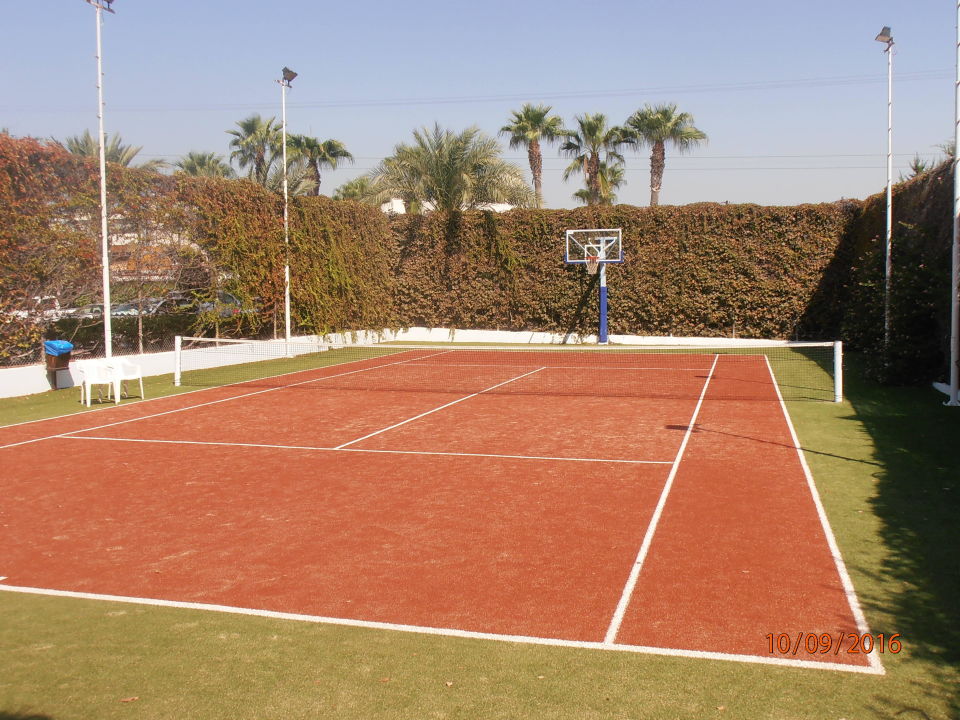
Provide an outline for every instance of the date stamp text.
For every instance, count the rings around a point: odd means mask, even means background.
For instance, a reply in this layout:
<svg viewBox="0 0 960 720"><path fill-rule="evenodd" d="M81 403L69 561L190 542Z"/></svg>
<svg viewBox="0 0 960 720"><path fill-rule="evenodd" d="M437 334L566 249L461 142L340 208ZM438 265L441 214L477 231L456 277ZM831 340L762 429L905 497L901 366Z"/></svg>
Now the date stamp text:
<svg viewBox="0 0 960 720"><path fill-rule="evenodd" d="M809 655L828 655L886 653L897 654L903 649L903 641L900 633L887 634L827 633L799 632L795 633L767 633L764 637L767 642L767 650L772 655L788 656Z"/></svg>

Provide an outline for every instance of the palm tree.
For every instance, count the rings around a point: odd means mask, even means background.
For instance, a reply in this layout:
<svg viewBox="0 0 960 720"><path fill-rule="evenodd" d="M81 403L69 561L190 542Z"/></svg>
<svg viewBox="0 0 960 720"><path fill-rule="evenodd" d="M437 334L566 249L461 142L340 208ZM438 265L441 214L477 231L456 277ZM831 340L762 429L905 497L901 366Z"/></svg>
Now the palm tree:
<svg viewBox="0 0 960 720"><path fill-rule="evenodd" d="M142 150L142 146L136 147L124 144L118 132L105 138L105 161L129 167L137 154ZM68 137L63 143L56 141L59 145L75 155L92 158L99 158L99 142L91 134L88 129L82 135ZM165 161L154 159L141 164L140 168L150 170L158 170L166 165Z"/></svg>
<svg viewBox="0 0 960 720"><path fill-rule="evenodd" d="M617 199L615 191L625 183L624 177L625 173L624 164L616 162L610 164L601 161L598 175L600 179L600 197L598 205L612 205ZM590 192L586 189L581 189L574 193L573 197L585 204L590 204Z"/></svg>
<svg viewBox="0 0 960 720"><path fill-rule="evenodd" d="M414 131L414 143L397 145L393 156L386 158L371 175L377 203L396 197L402 199L410 212L420 211L428 204L437 210L448 211L472 209L491 203L508 203L515 206L530 207L535 201L535 196L525 182L520 168L502 160L500 144L474 126L459 134L436 126L431 130L424 128Z"/></svg>
<svg viewBox="0 0 960 720"><path fill-rule="evenodd" d="M332 198L342 200L355 200L363 202L368 201L371 195L373 195L371 177L364 175L353 179L341 185L334 192Z"/></svg>
<svg viewBox="0 0 960 720"><path fill-rule="evenodd" d="M548 115L553 107L541 105L534 106L526 102L519 111L513 111L510 124L501 127L500 134L510 134L509 148L526 147L532 175L537 207L542 207L542 163L541 140L554 141L563 135L563 121L558 115Z"/></svg>
<svg viewBox="0 0 960 720"><path fill-rule="evenodd" d="M235 173L232 167L225 161L221 155L211 152L200 152L190 151L173 165L177 168L176 173L195 176L233 178Z"/></svg>
<svg viewBox="0 0 960 720"><path fill-rule="evenodd" d="M630 140L638 149L644 145L651 145L650 170L651 206L658 206L665 165L665 144L668 140L681 154L707 140L707 135L693 125L694 119L690 113L678 113L675 103L655 106L646 105L631 115L626 124Z"/></svg>
<svg viewBox="0 0 960 720"><path fill-rule="evenodd" d="M605 114L588 114L575 117L579 128L574 131L566 131L563 136L567 138L560 148L560 153L574 159L565 170L563 177L565 181L574 174L580 172L584 174L587 193L587 204L596 205L602 203L602 195L600 171L602 162L610 166L624 163L624 159L618 151L620 146L626 142L624 128L608 126Z"/></svg>
<svg viewBox="0 0 960 720"><path fill-rule="evenodd" d="M288 148L293 150L308 163L313 176L313 181L316 187L316 194L320 195L321 171L324 166L335 170L342 159L353 163L353 157L341 142L333 139L329 139L322 142L315 138L302 135L293 135L288 137Z"/></svg>
<svg viewBox="0 0 960 720"><path fill-rule="evenodd" d="M268 184L272 167L282 152L282 130L274 118L265 119L256 113L236 123L237 129L226 131L234 137L230 142L230 146L233 150L230 157L231 161L236 161L241 170L249 167L248 178L264 186Z"/></svg>
<svg viewBox="0 0 960 720"><path fill-rule="evenodd" d="M294 196L316 195L317 185L312 176L312 168L306 159L296 154L292 155L288 154L287 175L288 195ZM272 169L264 185L268 190L279 194L283 192L283 183L284 175L282 163L271 163Z"/></svg>
<svg viewBox="0 0 960 720"><path fill-rule="evenodd" d="M905 180L913 178L927 172L933 168L933 163L923 160L917 152L908 167L910 171L910 175L904 175L901 171L899 178L901 182Z"/></svg>

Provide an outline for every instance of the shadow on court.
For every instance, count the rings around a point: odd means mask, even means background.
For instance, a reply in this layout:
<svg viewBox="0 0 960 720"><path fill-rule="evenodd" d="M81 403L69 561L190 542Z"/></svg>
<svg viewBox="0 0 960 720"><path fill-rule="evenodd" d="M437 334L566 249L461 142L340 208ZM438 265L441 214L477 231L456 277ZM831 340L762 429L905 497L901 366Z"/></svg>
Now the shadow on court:
<svg viewBox="0 0 960 720"><path fill-rule="evenodd" d="M699 424L694 424L693 434L702 433L708 433L753 441L763 444L792 448L792 445L759 437L706 428ZM805 447L800 448L806 454L823 456L851 462L882 467L881 463L860 458L854 458L812 449ZM687 425L667 425L665 429L687 431Z"/></svg>

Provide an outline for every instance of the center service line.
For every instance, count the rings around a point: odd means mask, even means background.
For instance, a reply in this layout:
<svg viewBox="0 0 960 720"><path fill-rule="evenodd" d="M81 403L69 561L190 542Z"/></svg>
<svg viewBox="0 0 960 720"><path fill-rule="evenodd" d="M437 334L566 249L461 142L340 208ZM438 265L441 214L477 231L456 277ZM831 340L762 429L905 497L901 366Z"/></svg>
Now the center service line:
<svg viewBox="0 0 960 720"><path fill-rule="evenodd" d="M419 419L446 408L521 379L546 369L546 367L541 367L510 379L440 406L390 426L337 446L333 449L339 450L369 438L396 428Z"/></svg>

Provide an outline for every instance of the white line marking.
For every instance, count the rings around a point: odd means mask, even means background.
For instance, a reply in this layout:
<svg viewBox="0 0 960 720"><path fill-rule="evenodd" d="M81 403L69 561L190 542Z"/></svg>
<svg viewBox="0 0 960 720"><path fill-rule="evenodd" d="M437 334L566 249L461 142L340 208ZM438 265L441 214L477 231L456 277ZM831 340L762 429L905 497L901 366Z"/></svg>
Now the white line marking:
<svg viewBox="0 0 960 720"><path fill-rule="evenodd" d="M128 442L130 443L151 443L183 445L219 446L301 450L327 452L374 453L437 456L451 456L532 460L609 463L670 465L674 461L664 461L606 458L590 458L555 456L536 456L484 453L472 453L462 452L348 448L250 443L180 440L149 439L96 436L63 435L56 438L70 440Z"/></svg>
<svg viewBox="0 0 960 720"><path fill-rule="evenodd" d="M321 377L264 389L220 399L127 419L53 435L41 437L0 446L0 450L56 438L68 437L77 433L92 431L181 412L267 393L353 374L355 374L411 362L414 358L398 361L370 367L347 371ZM256 380L248 380L243 382L256 382ZM336 365L330 365L325 367L336 367ZM367 360L379 358L363 358ZM435 354L440 355L450 351Z"/></svg>
<svg viewBox="0 0 960 720"><path fill-rule="evenodd" d="M720 355L715 355L713 363L702 389L685 433L644 537L639 551L605 636L605 643L614 643L620 628L646 558L679 467L680 462L688 443Z"/></svg>
<svg viewBox="0 0 960 720"><path fill-rule="evenodd" d="M870 634L868 623L860 605L851 579L846 568L813 478L791 419L782 396L773 369L765 355L766 365L778 397L781 409L793 442L810 492L836 568L842 584L847 601L861 635ZM875 653L870 653L867 659L879 675L885 672L882 664Z"/></svg>
<svg viewBox="0 0 960 720"><path fill-rule="evenodd" d="M369 438L383 433L417 420L434 413L488 392L536 373L547 368L541 367L531 371L509 379L482 390L450 402L387 427L368 434L340 445L334 449L340 450Z"/></svg>
<svg viewBox="0 0 960 720"><path fill-rule="evenodd" d="M657 371L680 372L707 372L711 368L685 367L658 367L636 366L625 366L607 367L587 365L549 365L544 368L550 370L587 370L591 372L606 371ZM509 368L531 367L537 363L519 364L467 363L449 363L445 362L431 363L418 361L409 362L413 365L420 365L426 367L436 367L440 368L451 367Z"/></svg>
<svg viewBox="0 0 960 720"><path fill-rule="evenodd" d="M337 451L345 452L368 453L380 453L451 456L499 458L533 460L583 462L636 464L669 465L673 461L634 460L630 459L595 458L539 456L475 453L442 452L438 451L413 451L382 449L343 448Z"/></svg>
<svg viewBox="0 0 960 720"><path fill-rule="evenodd" d="M121 596L5 585L0 584L0 591L80 599L127 603L168 608L186 609L360 628L479 640L484 640L566 648L623 652L700 659L728 661L821 670L831 670L864 674L884 674L873 667L753 655L631 645L602 642L567 640L529 636L488 633L447 628L430 627L262 610L214 604Z"/></svg>
<svg viewBox="0 0 960 720"><path fill-rule="evenodd" d="M404 354L411 352L418 348L410 348L397 352L340 362L314 368L307 368L254 379L242 380L215 386L197 388L167 395L163 395L140 400L135 404L153 403L175 397L190 395L256 382L272 379L339 366L351 364L368 360ZM55 416L23 421L0 426L0 430L25 425L75 417L101 411L111 411L120 406L113 404L91 408ZM356 346L360 347L374 347L372 346ZM431 349L426 346L422 349ZM444 352L453 352L451 349ZM51 438L59 436L48 436Z"/></svg>

